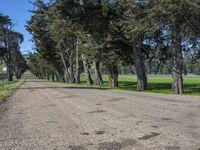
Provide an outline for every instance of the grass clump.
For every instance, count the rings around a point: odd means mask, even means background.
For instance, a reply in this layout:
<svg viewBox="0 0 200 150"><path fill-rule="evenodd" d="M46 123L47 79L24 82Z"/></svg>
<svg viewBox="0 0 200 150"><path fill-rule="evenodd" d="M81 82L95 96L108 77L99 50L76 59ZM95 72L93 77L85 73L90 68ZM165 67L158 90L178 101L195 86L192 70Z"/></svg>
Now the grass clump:
<svg viewBox="0 0 200 150"><path fill-rule="evenodd" d="M4 100L14 92L24 81L23 79L19 80L15 79L15 80L10 82L6 81L0 81L0 102L2 102Z"/></svg>

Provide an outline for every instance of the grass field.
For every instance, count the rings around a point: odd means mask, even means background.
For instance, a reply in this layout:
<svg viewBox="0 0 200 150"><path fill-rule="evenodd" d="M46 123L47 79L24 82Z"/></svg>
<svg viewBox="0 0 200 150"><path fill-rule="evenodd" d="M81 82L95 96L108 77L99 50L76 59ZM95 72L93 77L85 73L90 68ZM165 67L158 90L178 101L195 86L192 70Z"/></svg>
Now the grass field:
<svg viewBox="0 0 200 150"><path fill-rule="evenodd" d="M2 82L4 81L0 81L0 102L4 100L5 100L5 98L9 96L23 83L23 79L21 80L15 80L11 82L6 81Z"/></svg>
<svg viewBox="0 0 200 150"><path fill-rule="evenodd" d="M162 76L156 75L149 75L148 78L148 89L146 92L162 93L173 94L173 92L171 89L171 85L172 79L170 75L160 75ZM191 76L185 76L184 79L184 90L185 94L190 95L200 95L200 76L195 76L189 77ZM126 90L136 91L136 82L137 80L135 75L120 75L119 78L119 87L115 89L119 89ZM100 87L104 88L109 88L109 83L108 76L106 75L103 76L104 83L105 84ZM81 85L86 86L84 75L81 75Z"/></svg>

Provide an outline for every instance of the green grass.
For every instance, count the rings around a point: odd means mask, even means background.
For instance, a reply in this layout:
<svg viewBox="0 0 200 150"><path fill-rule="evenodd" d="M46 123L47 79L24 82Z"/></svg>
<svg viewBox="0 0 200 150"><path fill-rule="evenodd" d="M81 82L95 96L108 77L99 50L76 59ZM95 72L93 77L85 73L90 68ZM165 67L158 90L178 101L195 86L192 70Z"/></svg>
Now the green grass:
<svg viewBox="0 0 200 150"><path fill-rule="evenodd" d="M148 90L144 92L162 93L170 94L174 94L172 90L171 89L171 85L172 79L170 75L149 75L148 78ZM185 76L184 79L184 90L185 94L190 95L200 95L200 77L193 77ZM135 75L120 75L119 78L119 87L118 87L114 89L128 90L132 91L136 91L136 83L137 79ZM104 84L100 87L105 88L109 88L109 82L108 77L107 75L103 75ZM82 74L81 77L81 85L83 86L87 86L85 80L85 78ZM95 87L97 86L93 86L91 87Z"/></svg>
<svg viewBox="0 0 200 150"><path fill-rule="evenodd" d="M22 80L15 80L11 82L6 81L2 82L4 81L0 81L0 102L2 102L4 100L14 92L24 81L24 79L20 79Z"/></svg>

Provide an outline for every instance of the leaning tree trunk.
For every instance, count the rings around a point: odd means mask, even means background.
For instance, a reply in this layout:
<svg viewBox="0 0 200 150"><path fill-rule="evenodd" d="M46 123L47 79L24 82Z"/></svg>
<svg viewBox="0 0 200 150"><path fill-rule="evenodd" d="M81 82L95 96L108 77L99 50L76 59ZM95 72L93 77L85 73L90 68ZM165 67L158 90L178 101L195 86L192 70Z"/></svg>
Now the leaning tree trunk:
<svg viewBox="0 0 200 150"><path fill-rule="evenodd" d="M56 74L56 81L59 82L65 82L64 79L63 75L57 71L56 72L55 76Z"/></svg>
<svg viewBox="0 0 200 150"><path fill-rule="evenodd" d="M86 80L88 85L92 85L94 83L91 76L90 70L87 64L84 56L82 54L83 65L85 73Z"/></svg>
<svg viewBox="0 0 200 150"><path fill-rule="evenodd" d="M59 48L61 58L64 68L64 74L65 80L68 84L70 80L70 75L69 75L67 67L63 54L62 50Z"/></svg>
<svg viewBox="0 0 200 150"><path fill-rule="evenodd" d="M113 67L112 65L112 67L108 69L109 79L109 83L111 87L117 87L118 85L118 78L119 72L118 71L118 67L114 65Z"/></svg>
<svg viewBox="0 0 200 150"><path fill-rule="evenodd" d="M181 44L181 39L180 34L177 33L175 29L172 33L173 33L172 38L172 42L173 46L172 51L172 70L171 72L173 80L172 84L172 88L174 92L176 92L178 94L183 94L183 79L182 75L183 67L183 58Z"/></svg>
<svg viewBox="0 0 200 150"><path fill-rule="evenodd" d="M77 36L76 50L76 69L75 80L76 84L79 84L80 82L80 62L79 57L80 59L79 48L79 39Z"/></svg>
<svg viewBox="0 0 200 150"><path fill-rule="evenodd" d="M95 80L95 84L100 86L101 85L103 84L103 81L100 70L99 63L100 62L96 61L98 62L94 61L95 74L96 78Z"/></svg>
<svg viewBox="0 0 200 150"><path fill-rule="evenodd" d="M142 50L140 46L142 42L141 36L136 36L138 37L134 37L132 41L132 44L134 56L135 65L137 77L137 90L146 90L147 88L147 79L146 75L145 66Z"/></svg>

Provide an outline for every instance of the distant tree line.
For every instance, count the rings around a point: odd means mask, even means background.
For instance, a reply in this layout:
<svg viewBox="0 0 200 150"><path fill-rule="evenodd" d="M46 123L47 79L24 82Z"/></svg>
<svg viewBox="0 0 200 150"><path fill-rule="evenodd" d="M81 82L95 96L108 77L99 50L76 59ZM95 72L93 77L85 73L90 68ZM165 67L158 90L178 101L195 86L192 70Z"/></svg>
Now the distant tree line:
<svg viewBox="0 0 200 150"><path fill-rule="evenodd" d="M27 67L26 62L20 51L20 45L23 41L23 35L20 33L13 30L14 25L9 17L0 13L0 59L3 64L4 62L7 68L7 77L9 81L12 81L13 79L13 75L15 75L18 80L25 71L26 71Z"/></svg>
<svg viewBox="0 0 200 150"><path fill-rule="evenodd" d="M171 74L173 79L172 84L172 90L179 94L183 94L183 73L199 73L200 41L200 0L194 0L190 1L186 0L146 0L142 1L134 0L52 0L48 3L45 3L41 0L36 0L33 4L32 17L27 23L27 30L32 34L35 45L36 53L30 55L29 65L33 73L38 76L42 76L46 75L58 81L70 83L80 83L80 74L83 69L88 84L94 84L99 85L103 84L102 73L105 72L109 75L110 86L114 87L118 86L118 75L128 67L130 72L135 72L137 76L137 90L145 90L148 88L147 73L166 74ZM91 73L93 71L95 75L95 79L92 78Z"/></svg>

